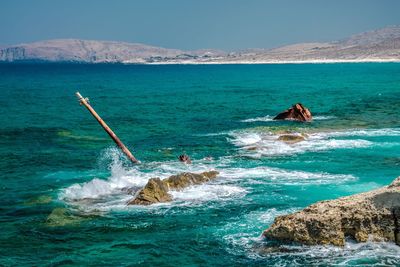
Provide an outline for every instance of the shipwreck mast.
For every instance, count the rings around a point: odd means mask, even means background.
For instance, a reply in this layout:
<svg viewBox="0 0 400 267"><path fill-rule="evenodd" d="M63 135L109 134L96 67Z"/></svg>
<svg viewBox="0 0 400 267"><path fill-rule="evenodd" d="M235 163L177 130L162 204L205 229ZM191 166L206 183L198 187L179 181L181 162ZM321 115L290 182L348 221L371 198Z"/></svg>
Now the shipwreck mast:
<svg viewBox="0 0 400 267"><path fill-rule="evenodd" d="M87 98L82 97L82 95L78 92L76 92L76 97L77 95L80 104L85 106L93 116L108 134L122 151L128 158L132 163L140 163L133 155L129 150L121 141L117 136L111 129L103 120L91 106L88 101L90 100Z"/></svg>

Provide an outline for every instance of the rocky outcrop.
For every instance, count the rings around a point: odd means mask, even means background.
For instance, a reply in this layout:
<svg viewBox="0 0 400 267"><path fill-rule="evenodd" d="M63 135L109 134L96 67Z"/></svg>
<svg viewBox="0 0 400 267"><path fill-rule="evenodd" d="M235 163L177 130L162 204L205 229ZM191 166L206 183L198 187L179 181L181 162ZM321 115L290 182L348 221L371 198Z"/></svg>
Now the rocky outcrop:
<svg viewBox="0 0 400 267"><path fill-rule="evenodd" d="M145 186L144 188L140 190L134 199L129 202L130 205L136 204L139 205L149 205L155 203L163 202L167 202L172 200L172 198L170 194L168 194L168 189L160 178L151 178Z"/></svg>
<svg viewBox="0 0 400 267"><path fill-rule="evenodd" d="M310 111L300 103L297 103L290 108L282 112L275 117L274 120L289 120L306 121L310 121L312 120L312 116Z"/></svg>
<svg viewBox="0 0 400 267"><path fill-rule="evenodd" d="M333 200L319 202L308 207L301 211L291 214L277 217L271 227L262 233L267 238L285 242L296 242L309 245L325 244L344 246L346 238L351 238L359 242L366 242L367 240L380 241L390 241L395 242L400 246L400 176L390 185L379 189L364 193L354 195Z"/></svg>
<svg viewBox="0 0 400 267"><path fill-rule="evenodd" d="M198 174L192 173L183 173L176 175L174 175L162 180L159 178L151 178L148 182L143 189L139 190L133 199L129 201L128 205L148 205L156 203L172 201L171 195L167 192L170 190L181 190L192 185L202 184L212 180L217 177L218 173L217 171L209 171Z"/></svg>

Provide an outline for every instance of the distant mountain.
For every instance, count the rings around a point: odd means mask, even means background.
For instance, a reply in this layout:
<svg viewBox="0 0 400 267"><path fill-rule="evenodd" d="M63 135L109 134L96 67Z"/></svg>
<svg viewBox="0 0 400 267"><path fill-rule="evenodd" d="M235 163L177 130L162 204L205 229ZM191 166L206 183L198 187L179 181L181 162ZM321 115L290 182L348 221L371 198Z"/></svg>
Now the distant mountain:
<svg viewBox="0 0 400 267"><path fill-rule="evenodd" d="M320 61L324 62L335 61L400 61L400 26L391 26L385 28L354 35L346 39L327 43L305 43L290 45L268 50L243 53L231 54L227 61L236 62L252 62L256 63L267 62L316 62Z"/></svg>
<svg viewBox="0 0 400 267"><path fill-rule="evenodd" d="M0 61L12 62L25 61L68 62L97 63L115 63L160 64L185 63L190 64L211 63L239 63L306 62L355 61L400 61L400 26L391 26L385 28L354 35L346 39L325 43L303 43L290 45L272 49L250 49L229 53L218 50L207 49L190 51L163 48L137 43L132 43L108 41L100 41L69 39L64 39L44 41L5 47L0 47Z"/></svg>

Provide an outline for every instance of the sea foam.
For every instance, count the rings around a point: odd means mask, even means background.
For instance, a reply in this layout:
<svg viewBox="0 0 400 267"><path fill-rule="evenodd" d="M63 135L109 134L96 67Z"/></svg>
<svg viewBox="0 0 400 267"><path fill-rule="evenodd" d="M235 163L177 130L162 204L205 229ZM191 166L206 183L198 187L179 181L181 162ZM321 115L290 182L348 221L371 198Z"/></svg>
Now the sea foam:
<svg viewBox="0 0 400 267"><path fill-rule="evenodd" d="M263 116L252 118L241 120L241 122L249 123L254 122L269 122L273 121L274 116L268 115L264 116ZM320 115L322 116L313 116L313 120L328 120L336 118L335 116L324 116Z"/></svg>
<svg viewBox="0 0 400 267"><path fill-rule="evenodd" d="M341 149L362 148L377 145L388 145L385 143L377 143L365 139L369 137L386 136L400 136L400 129L393 129L389 128L389 129L353 130L328 132L312 133L308 134L304 141L293 144L287 144L278 140L279 135L274 134L270 132L264 132L252 129L246 130L232 131L228 140L236 146L240 148L242 152L249 156L255 157L270 156L277 156L290 155L308 152L316 152L337 149Z"/></svg>

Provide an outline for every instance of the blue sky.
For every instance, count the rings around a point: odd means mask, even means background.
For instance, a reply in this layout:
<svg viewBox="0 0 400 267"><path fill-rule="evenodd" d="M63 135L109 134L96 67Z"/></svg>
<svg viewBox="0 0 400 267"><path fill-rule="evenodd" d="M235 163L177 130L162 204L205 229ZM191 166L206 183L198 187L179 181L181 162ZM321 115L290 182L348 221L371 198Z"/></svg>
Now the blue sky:
<svg viewBox="0 0 400 267"><path fill-rule="evenodd" d="M262 0L138 0L64 0L0 0L0 45L8 45L47 39L72 38L137 42L171 48L188 49L211 48L230 50L249 48L269 48L298 42L327 41L344 38L352 34L392 25L400 25L400 1L392 0L278 0L274 1Z"/></svg>

